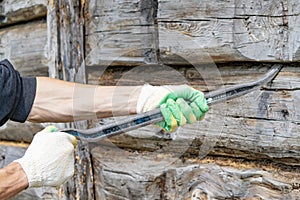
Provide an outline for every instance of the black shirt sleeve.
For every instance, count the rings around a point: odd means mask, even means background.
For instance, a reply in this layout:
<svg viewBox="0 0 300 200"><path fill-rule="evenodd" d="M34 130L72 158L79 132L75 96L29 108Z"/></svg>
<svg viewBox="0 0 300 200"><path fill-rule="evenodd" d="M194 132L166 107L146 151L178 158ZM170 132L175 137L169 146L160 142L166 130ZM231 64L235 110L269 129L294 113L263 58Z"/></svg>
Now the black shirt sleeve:
<svg viewBox="0 0 300 200"><path fill-rule="evenodd" d="M31 110L35 96L36 92L36 78L22 78L19 73L19 72L14 69L11 63L7 60L0 61L0 127L4 124L9 120L20 122L25 122Z"/></svg>

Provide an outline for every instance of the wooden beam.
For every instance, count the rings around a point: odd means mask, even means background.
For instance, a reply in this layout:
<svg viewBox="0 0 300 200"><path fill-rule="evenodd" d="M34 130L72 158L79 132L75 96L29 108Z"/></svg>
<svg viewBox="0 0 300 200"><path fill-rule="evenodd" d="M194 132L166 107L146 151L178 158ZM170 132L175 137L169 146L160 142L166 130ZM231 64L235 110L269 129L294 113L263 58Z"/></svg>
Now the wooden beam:
<svg viewBox="0 0 300 200"><path fill-rule="evenodd" d="M1 1L0 4L0 27L10 26L30 21L42 19L46 19L47 15L47 2L46 0L42 0L38 1L39 0L29 1L22 0L17 2Z"/></svg>
<svg viewBox="0 0 300 200"><path fill-rule="evenodd" d="M34 134L38 132L44 128L41 124L35 123L26 122L21 124L22 123L20 123L9 121L0 128L0 140L7 141L24 142L28 142L28 143L32 141Z"/></svg>
<svg viewBox="0 0 300 200"><path fill-rule="evenodd" d="M128 151L113 145L106 146L102 144L92 149L95 177L96 199L189 199L193 200L200 199L254 199L258 198L265 199L281 199L279 198L292 199L297 198L299 194L299 168L288 167L282 168L264 163L263 165L258 164L243 160L238 161L209 159L187 159L183 161L179 158L169 154L154 152L148 152Z"/></svg>
<svg viewBox="0 0 300 200"><path fill-rule="evenodd" d="M86 60L87 66L107 66L111 64L116 65L137 65L147 63L153 63L157 62L157 40L157 31L155 30L156 10L157 5L155 0L134 0L129 3L125 0L112 1L108 0L92 0L87 3L88 15L86 26Z"/></svg>
<svg viewBox="0 0 300 200"><path fill-rule="evenodd" d="M48 43L50 47L50 51L53 55L50 61L50 75L51 77L73 82L86 83L85 72L84 45L84 15L85 1L78 1L74 0L70 1L64 0L50 1L48 22L49 34ZM72 179L60 187L61 198L88 199L93 199L94 194L93 185L93 172L91 164L92 163L88 149L88 145L84 142L78 141L76 148L75 170L75 174ZM84 129L87 127L87 122L80 122L76 123L71 123L63 125L66 127L74 127ZM74 91L74 95L76 95L76 91Z"/></svg>
<svg viewBox="0 0 300 200"><path fill-rule="evenodd" d="M0 59L9 59L13 64L16 69L24 76L48 76L47 49L46 50L47 42L47 27L45 21L39 21L26 24L5 28L0 29Z"/></svg>
<svg viewBox="0 0 300 200"><path fill-rule="evenodd" d="M168 0L166 1L159 1L158 15L159 35L159 46L162 59L165 63L172 64L188 64L180 59L179 56L187 57L191 54L199 55L208 54L208 60L202 60L209 63L211 58L216 62L241 61L298 61L299 39L299 28L298 24L300 11L297 6L298 1L257 1L250 3L246 1L201 1L193 0L188 2L179 0L174 1Z"/></svg>
<svg viewBox="0 0 300 200"><path fill-rule="evenodd" d="M300 12L297 1L267 1L259 0L252 3L245 1L204 1L192 0L188 2L180 0L136 1L129 4L125 1L91 0L88 4L86 34L86 60L88 66L98 66L119 65L126 66L139 65L161 61L166 64L177 65L187 65L206 62L258 61L263 62L291 62L299 60L299 16Z"/></svg>

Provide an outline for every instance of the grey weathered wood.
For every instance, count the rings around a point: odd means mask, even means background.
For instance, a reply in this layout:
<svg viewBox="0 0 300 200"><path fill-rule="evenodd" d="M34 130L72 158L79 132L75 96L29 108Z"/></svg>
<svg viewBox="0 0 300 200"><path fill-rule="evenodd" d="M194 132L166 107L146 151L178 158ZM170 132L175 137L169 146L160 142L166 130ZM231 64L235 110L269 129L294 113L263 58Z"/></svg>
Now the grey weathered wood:
<svg viewBox="0 0 300 200"><path fill-rule="evenodd" d="M19 1L7 1L5 0L0 2L0 27L9 26L19 23L22 23L38 19L45 19L47 15L47 1L45 0L33 0L27 1L23 0Z"/></svg>
<svg viewBox="0 0 300 200"><path fill-rule="evenodd" d="M298 29L299 12L298 1L275 1L271 0L265 1L260 0L251 2L245 1L201 1L193 0L188 2L179 0L173 1L168 0L166 1L159 1L158 16L159 33L160 37L159 40L162 60L171 64L177 64L182 61L176 55L185 56L192 54L199 54L200 56L206 52L216 61L234 61L239 60L248 61L252 60L259 61L296 61L299 59L298 52L299 46L298 42L299 38Z"/></svg>
<svg viewBox="0 0 300 200"><path fill-rule="evenodd" d="M67 81L86 83L85 74L84 43L83 27L84 23L84 11L85 1L69 1L61 0L59 1L53 1L53 6L49 8L49 19L48 24L55 23L50 25L49 26L49 33L53 34L48 40L48 44L51 44L50 49L53 56L49 63L51 63L50 70L50 76L58 78ZM87 144L79 141L76 148L75 174L72 179L60 188L60 198L73 199L93 199L94 194L93 187L93 175L90 156ZM65 127L74 127L84 129L88 126L86 122L80 122L78 123L65 124ZM74 95L82 95L77 93L77 91L74 91Z"/></svg>
<svg viewBox="0 0 300 200"><path fill-rule="evenodd" d="M150 62L156 61L160 58L164 63L178 65L205 62L252 61L299 61L299 22L299 9L297 0L289 1L258 0L250 3L246 1L200 1L194 0L186 2L181 0L171 1L138 1L129 4L123 1L107 1L93 0L88 3L88 13L90 17L87 21L86 35L87 61L87 66L106 66L110 64L117 65L134 65L145 64L150 55Z"/></svg>
<svg viewBox="0 0 300 200"><path fill-rule="evenodd" d="M39 21L37 22L33 22L26 24L0 29L0 60L5 59L9 59L13 64L16 69L24 76L47 76L48 74L47 56L46 52L47 38L47 29L45 21Z"/></svg>
<svg viewBox="0 0 300 200"><path fill-rule="evenodd" d="M156 2L152 0L135 0L130 2L123 0L118 1L102 0L92 0L87 2L87 12L89 17L86 22L86 62L88 66L107 66L113 63L115 65L132 65L157 62L157 52L158 41L154 23L156 14Z"/></svg>
<svg viewBox="0 0 300 200"><path fill-rule="evenodd" d="M0 128L0 140L8 141L25 142L31 142L34 135L36 133L43 129L44 127L43 125L34 123L27 122L22 124L15 122L10 121L1 127Z"/></svg>
<svg viewBox="0 0 300 200"><path fill-rule="evenodd" d="M129 2L122 0L115 1L101 0L78 1L30 0L11 1L3 0L0 4L0 59L8 57L24 76L43 75L54 77L70 81L106 85L136 85L148 82L155 85L188 83L205 92L221 87L252 80L263 74L269 65L261 62L299 61L299 4L297 0L285 1L260 0L254 1L226 1L138 0ZM87 145L79 143L76 156L76 176L59 190L44 188L24 192L15 199L39 199L43 198L58 199L113 199L190 199L205 198L223 199L228 198L297 199L299 195L299 173L300 147L299 126L300 122L299 103L300 75L297 63L285 67L272 84L265 87L261 90L223 104L213 106L202 122L179 129L175 134L162 134L159 129L149 126L100 143ZM33 133L37 132L40 125L25 124L17 127L14 123L8 123L0 133L0 138L6 140L30 141ZM0 150L0 168L25 152L23 148L1 145ZM173 68L166 67L162 70L158 66L127 67L158 62L177 66ZM228 63L228 61L260 61L258 66L248 63ZM184 64L196 64L204 62L210 63L199 66L198 70L189 66L178 66ZM77 128L86 128L86 123L71 124ZM227 62L223 64L218 64L219 70L215 69L214 62ZM115 66L105 71L108 64Z"/></svg>
<svg viewBox="0 0 300 200"><path fill-rule="evenodd" d="M8 143L1 142L0 147L0 168L6 166L13 161L23 156L25 152L26 148L25 145L19 144L20 145L16 144L15 146L9 146L12 144Z"/></svg>
<svg viewBox="0 0 300 200"><path fill-rule="evenodd" d="M299 182L300 180L299 171L291 168L280 169L266 164L263 171L258 164L248 162L232 162L220 161L219 164L206 164L212 161L208 160L187 159L183 164L179 158L175 158L168 154L164 154L144 152L130 152L115 146L104 146L95 147L92 151L94 164L95 178L96 195L96 199L112 199L116 200L131 199L167 199L174 200L189 199L193 200L200 199L297 199L299 194Z"/></svg>

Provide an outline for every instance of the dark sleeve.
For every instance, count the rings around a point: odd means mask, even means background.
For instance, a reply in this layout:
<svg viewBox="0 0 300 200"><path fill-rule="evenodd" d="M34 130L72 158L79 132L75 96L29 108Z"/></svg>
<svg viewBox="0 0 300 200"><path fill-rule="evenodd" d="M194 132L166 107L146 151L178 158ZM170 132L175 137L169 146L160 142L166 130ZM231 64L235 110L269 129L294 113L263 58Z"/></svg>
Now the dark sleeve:
<svg viewBox="0 0 300 200"><path fill-rule="evenodd" d="M9 120L20 122L25 122L31 110L35 96L36 90L36 78L22 78L19 73L13 67L11 63L7 60L0 61L0 127Z"/></svg>

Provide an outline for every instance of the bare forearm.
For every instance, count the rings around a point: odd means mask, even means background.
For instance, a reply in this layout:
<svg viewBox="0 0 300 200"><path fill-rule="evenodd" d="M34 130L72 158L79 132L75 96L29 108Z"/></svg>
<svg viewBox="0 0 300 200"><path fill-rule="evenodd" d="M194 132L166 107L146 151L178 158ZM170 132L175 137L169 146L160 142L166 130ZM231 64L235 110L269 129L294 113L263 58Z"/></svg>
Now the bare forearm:
<svg viewBox="0 0 300 200"><path fill-rule="evenodd" d="M28 121L39 122L68 122L91 119L115 116L132 114L136 113L136 106L137 98L140 92L141 86L97 86L72 83L58 80L44 77L39 77L37 80L37 89L36 96L30 115L29 113Z"/></svg>
<svg viewBox="0 0 300 200"><path fill-rule="evenodd" d="M28 182L27 177L21 166L17 163L12 163L2 169L0 169L0 199L9 199L28 187Z"/></svg>

